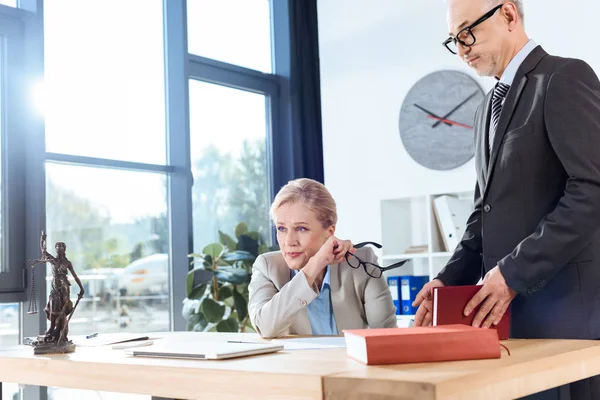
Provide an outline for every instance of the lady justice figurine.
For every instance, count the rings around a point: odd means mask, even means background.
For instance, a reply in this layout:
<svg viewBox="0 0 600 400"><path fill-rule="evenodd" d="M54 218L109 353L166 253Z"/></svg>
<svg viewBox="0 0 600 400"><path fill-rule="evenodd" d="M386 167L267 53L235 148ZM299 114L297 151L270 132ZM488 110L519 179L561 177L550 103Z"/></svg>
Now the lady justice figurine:
<svg viewBox="0 0 600 400"><path fill-rule="evenodd" d="M41 258L29 261L32 268L37 264L45 262L52 264L52 277L51 288L47 304L45 308L46 317L50 322L50 326L44 335L38 336L38 341L33 342L34 354L65 353L75 352L75 345L68 338L68 325L72 315L84 293L83 285L75 272L71 263L66 256L66 245L62 242L56 242L55 247L57 254L56 258L46 251L46 234L42 231L40 240ZM77 283L80 289L75 306L70 299L70 283L68 277L69 271ZM30 290L30 308L28 313L33 314L37 313L34 284L32 270L32 278Z"/></svg>

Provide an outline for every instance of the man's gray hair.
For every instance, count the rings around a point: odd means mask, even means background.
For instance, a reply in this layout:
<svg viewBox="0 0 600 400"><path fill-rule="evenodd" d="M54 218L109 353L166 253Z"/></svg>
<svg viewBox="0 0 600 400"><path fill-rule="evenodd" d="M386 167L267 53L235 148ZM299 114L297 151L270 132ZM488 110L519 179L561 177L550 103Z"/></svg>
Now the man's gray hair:
<svg viewBox="0 0 600 400"><path fill-rule="evenodd" d="M520 20L521 18L521 23L524 24L524 13L523 0L510 0L515 6L517 9ZM498 5L504 2L505 1L495 0L487 0L490 5L490 7L493 7Z"/></svg>

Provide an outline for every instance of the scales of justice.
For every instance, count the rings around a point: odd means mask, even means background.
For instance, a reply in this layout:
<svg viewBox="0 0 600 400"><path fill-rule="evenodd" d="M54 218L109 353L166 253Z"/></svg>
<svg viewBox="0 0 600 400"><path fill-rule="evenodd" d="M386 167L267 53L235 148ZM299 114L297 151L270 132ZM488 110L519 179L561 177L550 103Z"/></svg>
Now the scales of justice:
<svg viewBox="0 0 600 400"><path fill-rule="evenodd" d="M66 244L62 242L55 243L56 257L46 251L46 234L42 230L40 241L41 255L40 259L27 260L32 269L31 274L29 307L28 314L37 314L38 310L35 290L34 269L37 264L49 262L52 266L52 278L50 291L47 304L44 310L50 325L45 334L39 336L31 344L34 348L34 354L70 353L75 351L75 344L68 337L68 326L71 318L84 293L83 285L74 270L72 264L66 257ZM80 288L75 305L70 298L70 283L68 277L69 271Z"/></svg>

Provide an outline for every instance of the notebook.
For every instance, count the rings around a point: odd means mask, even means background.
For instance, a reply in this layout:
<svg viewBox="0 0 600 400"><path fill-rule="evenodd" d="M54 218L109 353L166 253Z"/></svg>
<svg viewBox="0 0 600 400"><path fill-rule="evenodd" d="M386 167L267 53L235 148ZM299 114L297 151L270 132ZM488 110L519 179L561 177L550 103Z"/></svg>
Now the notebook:
<svg viewBox="0 0 600 400"><path fill-rule="evenodd" d="M125 354L140 357L169 358L201 360L199 359L216 360L227 359L260 354L273 353L284 349L283 345L250 343L199 342L168 342L168 341L141 348L131 348L125 350Z"/></svg>

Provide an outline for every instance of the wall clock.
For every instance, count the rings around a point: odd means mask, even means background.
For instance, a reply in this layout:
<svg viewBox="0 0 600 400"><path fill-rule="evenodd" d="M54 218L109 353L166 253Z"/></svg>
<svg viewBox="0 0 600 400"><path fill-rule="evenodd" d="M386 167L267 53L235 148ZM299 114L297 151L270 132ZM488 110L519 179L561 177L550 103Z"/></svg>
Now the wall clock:
<svg viewBox="0 0 600 400"><path fill-rule="evenodd" d="M483 99L484 92L475 80L465 73L459 71L443 70L428 74L415 83L406 96L401 107L399 118L399 131L403 145L411 157L418 163L428 168L436 170L449 170L462 165L471 159L474 153L474 139L473 122L476 109Z"/></svg>

